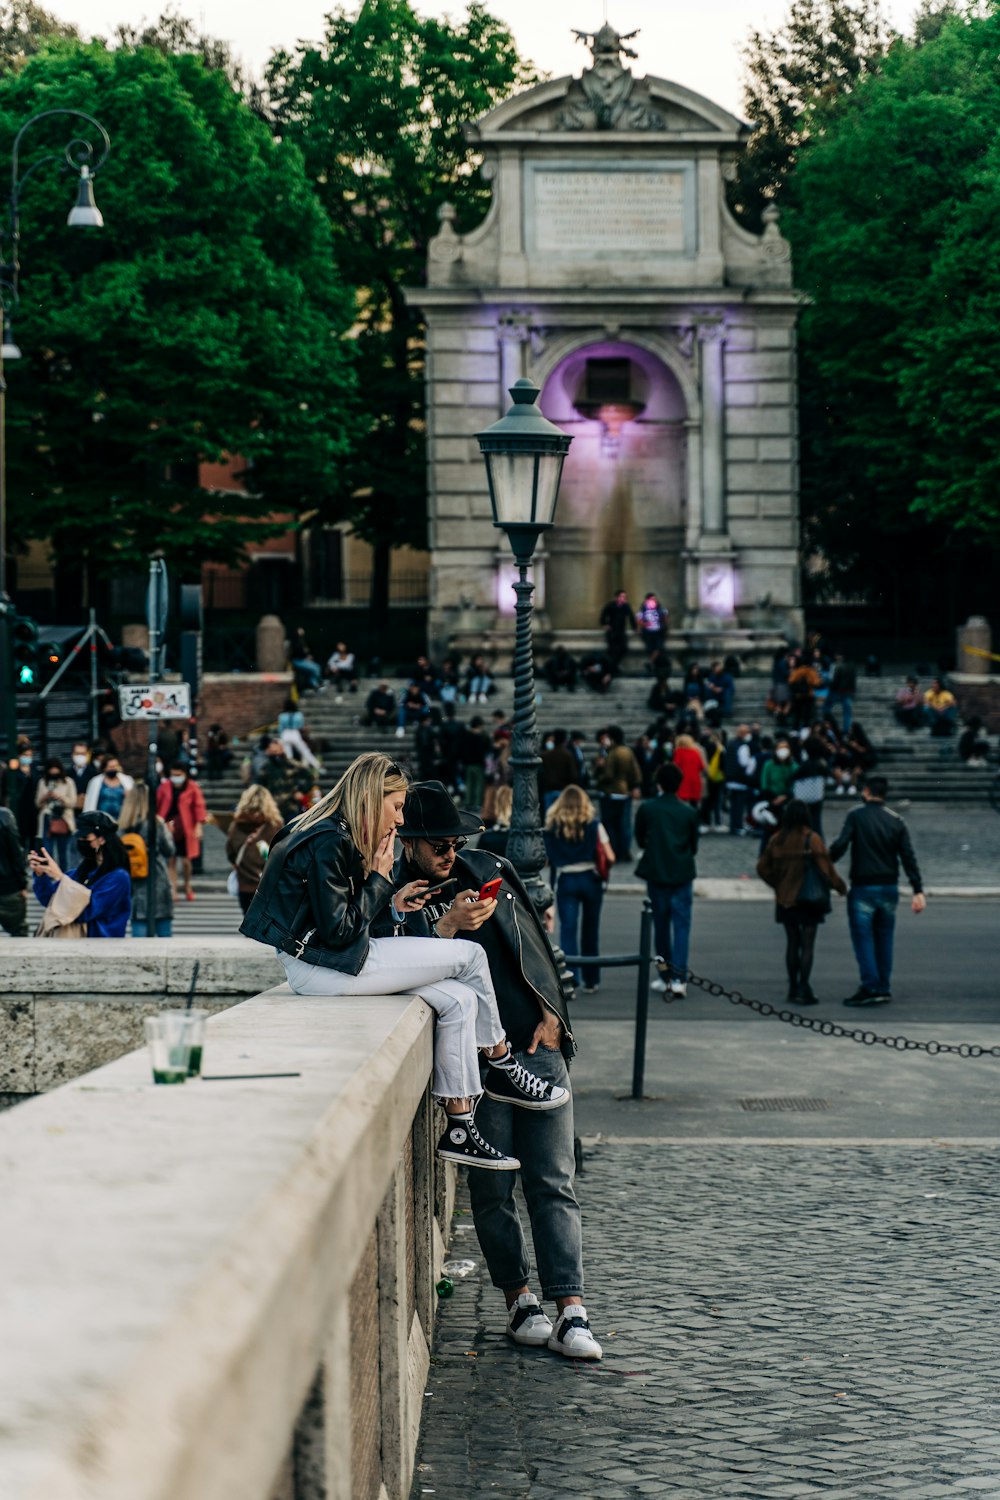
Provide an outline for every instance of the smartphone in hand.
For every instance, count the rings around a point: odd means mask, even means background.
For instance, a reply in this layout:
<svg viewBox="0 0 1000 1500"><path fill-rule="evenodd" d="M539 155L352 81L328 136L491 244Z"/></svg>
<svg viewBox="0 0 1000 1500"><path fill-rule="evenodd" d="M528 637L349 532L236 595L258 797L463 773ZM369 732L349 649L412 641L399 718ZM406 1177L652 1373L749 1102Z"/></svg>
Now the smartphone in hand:
<svg viewBox="0 0 1000 1500"><path fill-rule="evenodd" d="M457 879L449 879L429 888L420 894L424 900L433 897L449 900L453 899L457 890Z"/></svg>
<svg viewBox="0 0 1000 1500"><path fill-rule="evenodd" d="M498 894L503 883L502 877L498 877L485 883L481 888L478 895L478 900L483 901L497 899Z"/></svg>

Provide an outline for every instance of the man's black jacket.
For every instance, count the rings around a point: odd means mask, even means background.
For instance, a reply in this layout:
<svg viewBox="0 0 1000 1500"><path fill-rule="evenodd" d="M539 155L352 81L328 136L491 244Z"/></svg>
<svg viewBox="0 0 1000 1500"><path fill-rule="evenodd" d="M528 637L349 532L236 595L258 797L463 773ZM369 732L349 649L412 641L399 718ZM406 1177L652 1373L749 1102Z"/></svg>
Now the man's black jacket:
<svg viewBox="0 0 1000 1500"><path fill-rule="evenodd" d="M522 1051L529 1043L545 1009L559 1017L563 1032L562 1052L568 1061L577 1050L570 1025L567 1005L547 934L518 874L506 859L479 849L465 851L455 862L451 874L461 889L479 889L485 882L502 874L503 882L494 915L476 931L461 932L456 936L478 943L488 956L501 1019L513 1049ZM433 938L433 923L444 911L429 904L428 908L408 915L405 925L394 929L388 906L372 926L372 937L388 936L395 932L405 936ZM405 855L396 867L394 883L396 889L421 875L405 862Z"/></svg>
<svg viewBox="0 0 1000 1500"><path fill-rule="evenodd" d="M840 833L830 848L830 856L835 862L851 847L850 880L852 885L897 885L899 876L899 864L901 860L915 894L921 892L924 887L905 821L880 801L869 801L852 809L845 819Z"/></svg>

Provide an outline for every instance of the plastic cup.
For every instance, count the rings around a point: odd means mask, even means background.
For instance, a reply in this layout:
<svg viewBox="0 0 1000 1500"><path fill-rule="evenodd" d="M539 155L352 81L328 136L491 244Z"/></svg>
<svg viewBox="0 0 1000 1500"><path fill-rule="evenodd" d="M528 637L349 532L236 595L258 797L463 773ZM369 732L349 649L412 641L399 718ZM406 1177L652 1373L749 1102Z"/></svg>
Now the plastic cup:
<svg viewBox="0 0 1000 1500"><path fill-rule="evenodd" d="M191 1050L185 1014L181 1012L167 1012L145 1019L145 1033L149 1050L154 1084L173 1084L186 1082L188 1074Z"/></svg>
<svg viewBox="0 0 1000 1500"><path fill-rule="evenodd" d="M193 1008L176 1013L183 1016L186 1022L190 1053L188 1073L190 1077L199 1077L201 1073L207 1011Z"/></svg>

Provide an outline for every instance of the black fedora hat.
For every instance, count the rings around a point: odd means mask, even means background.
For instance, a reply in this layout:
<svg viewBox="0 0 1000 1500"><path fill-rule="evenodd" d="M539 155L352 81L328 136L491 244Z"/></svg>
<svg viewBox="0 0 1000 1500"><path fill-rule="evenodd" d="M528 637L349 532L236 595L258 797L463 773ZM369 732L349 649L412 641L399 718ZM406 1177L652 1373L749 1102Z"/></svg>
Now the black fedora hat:
<svg viewBox="0 0 1000 1500"><path fill-rule="evenodd" d="M484 826L478 814L459 811L443 783L434 780L411 784L403 808L404 823L397 831L400 837L419 838L456 838L482 831Z"/></svg>

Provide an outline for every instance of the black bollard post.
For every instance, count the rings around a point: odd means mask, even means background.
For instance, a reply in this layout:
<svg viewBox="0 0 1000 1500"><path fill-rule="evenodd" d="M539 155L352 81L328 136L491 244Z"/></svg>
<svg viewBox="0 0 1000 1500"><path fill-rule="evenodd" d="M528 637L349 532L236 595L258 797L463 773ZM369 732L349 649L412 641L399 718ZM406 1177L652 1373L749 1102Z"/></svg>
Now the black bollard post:
<svg viewBox="0 0 1000 1500"><path fill-rule="evenodd" d="M643 903L640 931L639 960L636 1005L636 1015L632 1097L639 1101L643 1096L650 974L649 974L652 957L652 914L650 901L646 899Z"/></svg>

